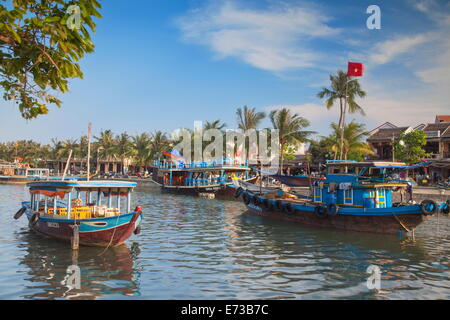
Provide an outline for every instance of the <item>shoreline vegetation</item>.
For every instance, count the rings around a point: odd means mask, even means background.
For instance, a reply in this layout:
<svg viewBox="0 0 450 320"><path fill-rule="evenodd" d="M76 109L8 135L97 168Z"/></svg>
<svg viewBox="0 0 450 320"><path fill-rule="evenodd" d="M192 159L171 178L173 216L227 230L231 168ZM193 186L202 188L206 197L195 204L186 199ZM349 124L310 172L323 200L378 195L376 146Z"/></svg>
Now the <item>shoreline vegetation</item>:
<svg viewBox="0 0 450 320"><path fill-rule="evenodd" d="M179 141L170 139L168 133L157 131L151 133L145 132L130 136L127 132L116 134L110 130L102 130L98 136L94 136L91 142L92 158L125 162L126 159L130 159L132 165L144 167L149 166L152 161L165 158L162 153L173 148ZM327 158L332 159L336 157L338 148L338 138L339 134L337 124L332 124L333 131L329 136L314 140L310 138L314 131L306 130L310 125L309 121L298 114L292 113L288 108L271 111L269 117L273 127L268 129L278 129L280 139L280 157L283 162L295 159L295 154L299 145L305 143L309 143L308 156L309 161L320 161ZM72 158L82 162L87 160L88 139L85 135L79 138L73 138L62 140L54 139L48 144L43 144L33 140L20 140L0 143L0 162L10 163L19 158L24 162L36 167L42 166L49 160L58 160L67 159L72 149ZM366 136L365 125L351 122L345 132L345 156L350 159L357 160L367 154L373 154L373 150L362 140ZM257 112L255 108L244 107L236 109L237 128L241 130L257 129L261 122L267 115L263 112ZM203 130L218 129L225 135L226 124L217 120L212 122L207 121L203 122ZM202 147L204 149L209 144L205 143ZM191 129L185 129L192 133Z"/></svg>
<svg viewBox="0 0 450 320"><path fill-rule="evenodd" d="M310 163L322 163L328 160L350 160L361 161L375 155L374 151L365 140L369 133L363 123L358 123L353 120L347 124L345 122L346 114L359 113L365 115L363 108L355 102L356 96L362 98L366 96L366 92L362 91L357 79L349 77L344 71L339 70L336 75L330 75L330 87L322 89L316 96L324 100L327 110L338 104L340 108L339 123L330 123L331 133L327 136L320 136L315 140L310 137L317 132L307 130L310 125L309 120L287 108L282 108L271 111L269 115L246 106L235 111L238 130L258 130L262 120L268 117L273 127L265 129L277 129L279 134L279 159L280 167L279 172L283 171L283 163L296 159L295 155L300 145L309 143L305 159ZM126 159L130 165L147 168L153 160L165 159L163 153L174 147L179 141L169 138L169 134L158 130L152 133L145 132L132 136L125 132L116 134L109 130L102 130L98 136L94 136L91 147L95 159L122 161L122 170ZM41 166L49 160L60 160L67 159L71 149L73 158L86 162L88 141L87 136L62 140L52 139L50 144L44 144L31 140L12 141L0 143L0 162L12 162L20 157L25 162L36 167ZM408 163L414 163L427 155L422 148L426 143L424 132L413 132L411 136L401 135L401 141L394 141L395 145L396 159ZM226 134L227 125L220 120L203 122L203 130L216 129ZM246 141L246 159L250 158ZM189 129L185 129L193 136L195 132ZM204 142L202 146L202 152L208 144ZM348 103L342 104L347 96ZM346 83L353 83L346 89ZM407 150L414 150L413 154Z"/></svg>

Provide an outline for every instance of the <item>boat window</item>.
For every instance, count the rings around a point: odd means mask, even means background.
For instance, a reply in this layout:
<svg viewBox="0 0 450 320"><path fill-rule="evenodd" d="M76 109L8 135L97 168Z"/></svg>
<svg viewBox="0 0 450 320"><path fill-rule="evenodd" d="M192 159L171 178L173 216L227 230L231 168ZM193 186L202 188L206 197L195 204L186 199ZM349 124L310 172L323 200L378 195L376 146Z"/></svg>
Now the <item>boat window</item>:
<svg viewBox="0 0 450 320"><path fill-rule="evenodd" d="M321 191L320 187L315 187L314 190L314 202L322 202L322 189Z"/></svg>
<svg viewBox="0 0 450 320"><path fill-rule="evenodd" d="M337 167L329 167L329 174L339 174L341 172L341 168Z"/></svg>
<svg viewBox="0 0 450 320"><path fill-rule="evenodd" d="M382 177L382 170L379 168L371 168L370 170L372 178L373 177Z"/></svg>
<svg viewBox="0 0 450 320"><path fill-rule="evenodd" d="M14 172L15 175L26 175L26 169L15 169Z"/></svg>
<svg viewBox="0 0 450 320"><path fill-rule="evenodd" d="M354 167L346 167L346 173L353 174L355 173L356 168Z"/></svg>

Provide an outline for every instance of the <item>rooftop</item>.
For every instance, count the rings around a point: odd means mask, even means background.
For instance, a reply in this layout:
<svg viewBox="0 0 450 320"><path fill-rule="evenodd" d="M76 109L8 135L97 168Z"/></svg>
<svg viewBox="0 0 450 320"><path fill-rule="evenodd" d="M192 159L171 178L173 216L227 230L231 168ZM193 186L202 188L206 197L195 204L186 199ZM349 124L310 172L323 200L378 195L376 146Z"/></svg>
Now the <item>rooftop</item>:
<svg viewBox="0 0 450 320"><path fill-rule="evenodd" d="M28 187L32 188L41 188L48 189L46 188L66 189L70 189L72 188L89 190L90 189L102 189L102 190L111 188L112 189L130 189L136 187L137 183L125 181L104 181L100 180L86 181L82 181L69 180L65 181L46 181L32 182L27 184Z"/></svg>
<svg viewBox="0 0 450 320"><path fill-rule="evenodd" d="M396 139L400 134L400 133L409 129L411 127L399 127L395 128L383 128L379 129L366 139L369 141L374 140L387 140L392 139L393 135Z"/></svg>
<svg viewBox="0 0 450 320"><path fill-rule="evenodd" d="M436 118L436 123L439 122L450 122L450 115L437 115Z"/></svg>

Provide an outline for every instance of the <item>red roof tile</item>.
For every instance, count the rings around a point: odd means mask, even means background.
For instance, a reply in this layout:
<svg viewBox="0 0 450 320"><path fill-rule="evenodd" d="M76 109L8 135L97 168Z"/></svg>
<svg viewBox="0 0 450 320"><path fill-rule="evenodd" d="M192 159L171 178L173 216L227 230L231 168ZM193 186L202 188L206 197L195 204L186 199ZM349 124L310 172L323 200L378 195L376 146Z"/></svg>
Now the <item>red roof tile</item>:
<svg viewBox="0 0 450 320"><path fill-rule="evenodd" d="M450 122L450 115L437 115L436 118L436 122Z"/></svg>

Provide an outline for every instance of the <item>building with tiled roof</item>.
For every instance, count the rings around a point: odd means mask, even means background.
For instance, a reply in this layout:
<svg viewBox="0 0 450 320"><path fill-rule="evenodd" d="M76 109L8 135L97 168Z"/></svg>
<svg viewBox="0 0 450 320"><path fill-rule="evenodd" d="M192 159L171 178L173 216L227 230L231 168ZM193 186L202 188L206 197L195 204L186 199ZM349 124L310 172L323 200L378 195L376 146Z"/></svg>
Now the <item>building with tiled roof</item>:
<svg viewBox="0 0 450 320"><path fill-rule="evenodd" d="M450 115L437 115L435 121L436 123L443 122L450 122Z"/></svg>
<svg viewBox="0 0 450 320"><path fill-rule="evenodd" d="M376 153L375 159L383 160L393 160L392 144L393 140L398 138L402 132L409 132L413 130L411 127L403 127L381 126L371 131L369 136L367 139L367 143L373 148Z"/></svg>
<svg viewBox="0 0 450 320"><path fill-rule="evenodd" d="M430 175L433 181L438 181L441 179L447 179L450 175L450 115L437 115L434 123L424 123L411 127L398 127L389 122L386 122L371 131L367 139L367 143L372 146L377 155L373 157L380 160L396 160L393 156L393 149L392 145L393 139L397 139L401 132L409 132L415 130L424 130L427 142L424 148L429 155L429 160L434 161L430 168Z"/></svg>

